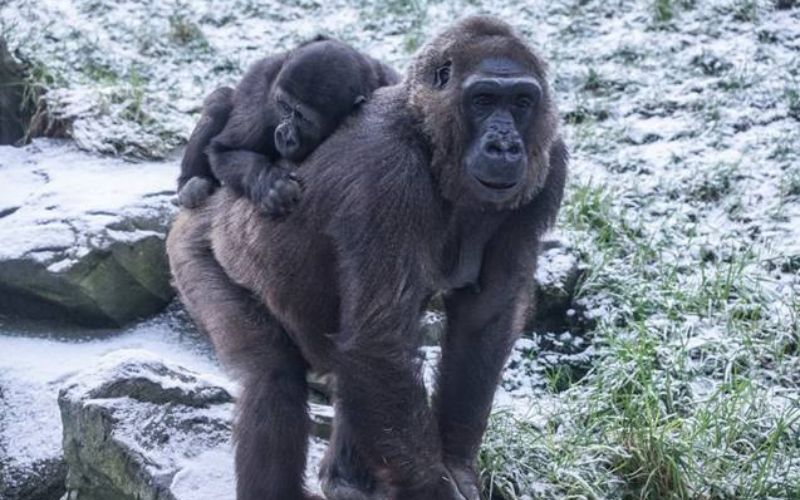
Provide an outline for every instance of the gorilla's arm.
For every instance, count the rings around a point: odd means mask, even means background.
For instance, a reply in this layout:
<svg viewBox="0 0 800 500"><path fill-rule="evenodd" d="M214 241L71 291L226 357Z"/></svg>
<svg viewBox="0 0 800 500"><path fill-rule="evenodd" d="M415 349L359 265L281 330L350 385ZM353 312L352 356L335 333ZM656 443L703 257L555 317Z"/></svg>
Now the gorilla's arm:
<svg viewBox="0 0 800 500"><path fill-rule="evenodd" d="M551 149L550 171L543 190L528 204L506 221L485 251L480 280L481 293L476 294L469 288L457 290L445 298L449 330L443 343L443 351L434 403L443 449L444 462L463 489L472 486L472 496L466 495L470 500L478 498L473 466L490 411L495 390L505 361L522 327L528 305L527 298L534 272L536 252L540 236L554 222L563 194L566 173L567 153L560 139Z"/></svg>
<svg viewBox="0 0 800 500"><path fill-rule="evenodd" d="M271 88L286 58L284 54L269 57L255 64L243 78L235 92L233 111L223 130L212 140L207 152L213 173L221 183L233 189L237 194L246 196L257 205L271 212L279 190L294 190L299 196L299 186L292 178L288 169L279 168L275 163L278 156L274 146L273 134L278 121L276 106L271 104ZM285 196L280 199L288 199L292 196Z"/></svg>
<svg viewBox="0 0 800 500"><path fill-rule="evenodd" d="M395 498L407 500L455 499L442 464L439 435L421 377L417 350L420 335L418 319L430 287L430 271L419 264L431 261L427 235L433 230L430 219L436 209L429 206L436 199L430 184L425 184L425 169L420 169L414 174L406 175L388 172L379 179L362 179L372 192L369 203L358 203L363 197L355 196L352 212L339 217L350 222L335 225L340 266L341 328L334 368L337 380L337 394L359 450L381 479L388 482L396 492ZM401 159L386 164L399 165Z"/></svg>

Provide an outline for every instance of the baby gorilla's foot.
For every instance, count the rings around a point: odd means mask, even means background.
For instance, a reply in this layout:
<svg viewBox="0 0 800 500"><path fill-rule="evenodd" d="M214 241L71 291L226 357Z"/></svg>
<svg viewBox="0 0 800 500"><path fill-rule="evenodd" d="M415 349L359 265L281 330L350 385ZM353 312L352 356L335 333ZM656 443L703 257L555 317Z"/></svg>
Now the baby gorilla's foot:
<svg viewBox="0 0 800 500"><path fill-rule="evenodd" d="M192 209L201 206L213 192L215 188L215 184L209 179L201 177L191 177L178 192L178 202L181 206Z"/></svg>
<svg viewBox="0 0 800 500"><path fill-rule="evenodd" d="M268 214L277 217L287 215L292 211L299 201L302 189L298 179L291 173L285 177L276 179L271 187L268 191L265 199L262 204L262 210Z"/></svg>
<svg viewBox="0 0 800 500"><path fill-rule="evenodd" d="M284 169L274 168L260 172L258 176L248 190L248 197L254 202L261 212L274 217L287 216L299 202L302 189L299 179L291 172Z"/></svg>

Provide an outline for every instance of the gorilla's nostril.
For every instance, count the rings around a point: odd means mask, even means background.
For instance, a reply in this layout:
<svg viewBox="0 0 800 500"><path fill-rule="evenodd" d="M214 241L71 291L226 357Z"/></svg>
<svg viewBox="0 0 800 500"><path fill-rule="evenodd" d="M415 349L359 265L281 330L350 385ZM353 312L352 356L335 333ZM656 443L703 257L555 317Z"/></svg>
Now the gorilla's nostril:
<svg viewBox="0 0 800 500"><path fill-rule="evenodd" d="M507 152L513 155L517 155L521 154L521 147L518 143L514 143L510 145Z"/></svg>

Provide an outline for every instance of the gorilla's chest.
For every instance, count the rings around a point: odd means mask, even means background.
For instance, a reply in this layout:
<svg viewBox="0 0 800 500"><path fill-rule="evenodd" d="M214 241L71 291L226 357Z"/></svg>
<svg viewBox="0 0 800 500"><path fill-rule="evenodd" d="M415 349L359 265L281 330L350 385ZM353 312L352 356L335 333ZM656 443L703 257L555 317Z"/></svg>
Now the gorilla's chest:
<svg viewBox="0 0 800 500"><path fill-rule="evenodd" d="M457 289L467 287L479 287L480 281L480 276L485 250L500 225L506 216L501 213L485 213L466 212L455 214L446 233L443 255L443 272L444 280L443 289Z"/></svg>

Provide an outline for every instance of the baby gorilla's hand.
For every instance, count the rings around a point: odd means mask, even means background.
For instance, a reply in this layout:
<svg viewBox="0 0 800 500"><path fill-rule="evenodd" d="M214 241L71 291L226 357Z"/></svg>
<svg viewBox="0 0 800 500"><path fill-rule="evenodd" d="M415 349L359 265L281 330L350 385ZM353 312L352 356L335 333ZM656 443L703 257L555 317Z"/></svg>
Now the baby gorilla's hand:
<svg viewBox="0 0 800 500"><path fill-rule="evenodd" d="M262 169L257 173L246 188L248 198L257 206L262 213L275 217L288 215L294 208L299 201L302 189L300 182L293 172L283 168L274 167Z"/></svg>

